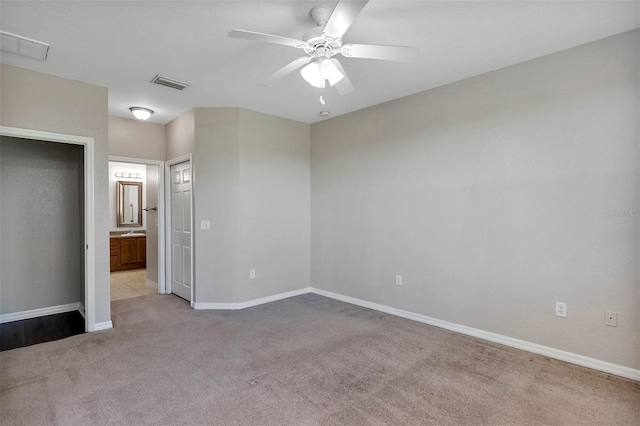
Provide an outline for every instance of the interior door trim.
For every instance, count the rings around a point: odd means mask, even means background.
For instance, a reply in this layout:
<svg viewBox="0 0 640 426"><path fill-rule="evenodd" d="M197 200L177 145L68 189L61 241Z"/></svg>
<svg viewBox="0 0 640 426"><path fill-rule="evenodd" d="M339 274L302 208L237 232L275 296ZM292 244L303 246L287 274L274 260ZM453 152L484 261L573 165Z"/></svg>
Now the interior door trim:
<svg viewBox="0 0 640 426"><path fill-rule="evenodd" d="M195 172L191 153L174 158L165 162L165 177L164 181L165 187L165 198L167 201L165 204L165 236L171 236L171 222L172 218L171 213L171 166L185 162L189 162L191 170L191 179L190 184L191 192L190 202L191 206L190 225L191 232L190 239L191 250L190 261L190 275L191 289L190 306L193 308L195 304L195 267L194 263L195 255L195 242L194 237L195 233L194 224L194 213L195 215L194 202ZM166 293L171 293L171 284L170 269L172 262L171 238L165 238L165 289Z"/></svg>
<svg viewBox="0 0 640 426"><path fill-rule="evenodd" d="M91 332L111 328L111 320L97 323L95 317L96 298L95 238L94 184L95 179L94 174L94 138L88 137L10 127L0 126L0 135L10 137L83 146L84 188L84 230L85 252L84 260L85 266L84 282L85 292L84 308L85 330Z"/></svg>

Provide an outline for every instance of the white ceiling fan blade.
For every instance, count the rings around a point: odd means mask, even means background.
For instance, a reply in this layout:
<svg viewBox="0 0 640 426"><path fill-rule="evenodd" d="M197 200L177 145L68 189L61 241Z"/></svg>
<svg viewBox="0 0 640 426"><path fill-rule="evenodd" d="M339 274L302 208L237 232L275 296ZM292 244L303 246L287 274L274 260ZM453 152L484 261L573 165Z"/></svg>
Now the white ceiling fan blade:
<svg viewBox="0 0 640 426"><path fill-rule="evenodd" d="M267 34L237 29L229 32L228 36L233 38L237 38L282 45L300 48L304 47L305 43L304 41L294 39L290 38Z"/></svg>
<svg viewBox="0 0 640 426"><path fill-rule="evenodd" d="M348 29L369 0L340 0L336 6L324 29L324 33L331 38L336 39L340 38Z"/></svg>
<svg viewBox="0 0 640 426"><path fill-rule="evenodd" d="M410 61L416 58L420 52L416 47L396 46L375 45L355 44L344 44L341 50L341 54L346 57L386 60L399 61Z"/></svg>
<svg viewBox="0 0 640 426"><path fill-rule="evenodd" d="M304 65L305 65L311 61L312 57L308 56L304 56L296 59L278 70L262 82L259 84L264 85L268 85L280 79Z"/></svg>
<svg viewBox="0 0 640 426"><path fill-rule="evenodd" d="M330 59L335 64L338 69L343 75L344 77L337 83L334 86L340 95L343 96L348 94L354 91L354 88L347 75L344 69L340 63L337 59Z"/></svg>

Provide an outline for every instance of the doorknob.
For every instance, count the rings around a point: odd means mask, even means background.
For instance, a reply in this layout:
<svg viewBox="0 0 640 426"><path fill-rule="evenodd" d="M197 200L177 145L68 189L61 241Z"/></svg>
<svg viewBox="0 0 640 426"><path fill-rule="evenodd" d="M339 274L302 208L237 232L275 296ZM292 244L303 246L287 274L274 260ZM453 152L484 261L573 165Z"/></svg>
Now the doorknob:
<svg viewBox="0 0 640 426"><path fill-rule="evenodd" d="M146 207L148 208L141 209L147 212L150 210L157 211L157 207L150 207L152 208Z"/></svg>

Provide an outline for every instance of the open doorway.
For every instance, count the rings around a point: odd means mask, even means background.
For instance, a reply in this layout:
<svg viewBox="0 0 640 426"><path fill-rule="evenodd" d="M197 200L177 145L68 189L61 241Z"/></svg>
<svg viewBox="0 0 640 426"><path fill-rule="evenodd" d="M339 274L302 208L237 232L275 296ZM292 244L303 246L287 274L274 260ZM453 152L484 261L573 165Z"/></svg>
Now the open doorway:
<svg viewBox="0 0 640 426"><path fill-rule="evenodd" d="M24 177L11 184L11 179L2 179L3 186L8 188L1 198L4 211L2 218L7 220L2 226L2 277L0 281L5 305L0 313L0 323L6 323L77 311L83 316L84 331L95 331L112 327L110 322L96 324L94 221L94 138L0 126L0 138L10 146L21 151L22 160L3 157L7 166L13 168L18 167L20 171L4 169L7 178ZM48 185L59 185L57 190L45 189L42 197L34 192ZM23 254L19 263L6 254ZM25 282L35 285L35 289L24 291ZM59 252L66 256L62 263L56 259ZM43 181L29 184L26 179L43 179ZM10 219L13 213L22 214L18 219ZM15 202L10 202L12 192L16 192ZM58 196L69 191L69 198ZM34 254L33 250L45 251L40 255ZM42 226L42 232L36 232L36 226ZM60 224L53 223L55 217L59 218ZM51 152L57 146L63 151ZM56 216L54 210L61 210L61 214ZM69 243L69 249L59 249ZM53 175L61 177L54 182ZM74 153L74 146L81 148ZM32 220L24 220L30 214ZM7 295L15 296L11 301ZM26 203L23 207L17 203Z"/></svg>
<svg viewBox="0 0 640 426"><path fill-rule="evenodd" d="M160 161L118 157L110 157L109 166L110 248L110 285L112 301L158 293L164 293L164 252L163 181L162 172L165 164Z"/></svg>

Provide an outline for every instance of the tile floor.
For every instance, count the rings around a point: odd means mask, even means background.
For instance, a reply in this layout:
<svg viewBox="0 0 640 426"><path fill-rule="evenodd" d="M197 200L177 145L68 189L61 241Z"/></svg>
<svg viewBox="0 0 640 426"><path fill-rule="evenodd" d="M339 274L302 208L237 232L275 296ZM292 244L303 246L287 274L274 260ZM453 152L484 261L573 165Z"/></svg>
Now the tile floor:
<svg viewBox="0 0 640 426"><path fill-rule="evenodd" d="M110 275L111 301L136 297L157 293L157 288L146 285L146 269L137 269L133 270L112 272Z"/></svg>

